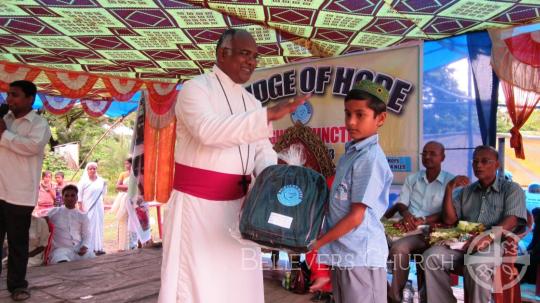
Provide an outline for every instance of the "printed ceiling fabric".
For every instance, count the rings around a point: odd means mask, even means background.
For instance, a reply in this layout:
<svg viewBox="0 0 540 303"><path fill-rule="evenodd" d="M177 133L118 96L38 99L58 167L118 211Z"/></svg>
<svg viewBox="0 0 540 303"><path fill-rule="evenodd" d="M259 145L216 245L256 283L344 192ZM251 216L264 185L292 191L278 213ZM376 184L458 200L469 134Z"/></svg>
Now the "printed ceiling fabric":
<svg viewBox="0 0 540 303"><path fill-rule="evenodd" d="M540 4L538 0L505 1L489 0L372 1L362 0L225 0L220 1L174 0L3 0L0 6L0 61L15 62L54 69L85 72L123 78L138 78L145 81L182 82L211 68L214 61L215 42L227 27L243 28L251 32L259 44L261 59L259 66L266 67L312 58L333 56L395 45L416 39L431 40L488 28L506 27L540 21ZM41 91L54 93L54 89L45 73L40 73L35 80ZM99 95L99 91L108 91L100 79L95 84L90 94Z"/></svg>

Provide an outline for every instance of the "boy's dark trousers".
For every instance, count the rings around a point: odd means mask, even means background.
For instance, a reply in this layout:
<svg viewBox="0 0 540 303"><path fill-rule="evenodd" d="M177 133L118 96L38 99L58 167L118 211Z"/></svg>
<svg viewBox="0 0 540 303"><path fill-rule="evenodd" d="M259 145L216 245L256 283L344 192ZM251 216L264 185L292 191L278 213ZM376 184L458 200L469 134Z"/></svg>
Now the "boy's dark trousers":
<svg viewBox="0 0 540 303"><path fill-rule="evenodd" d="M28 260L29 238L29 230L31 221L31 217L34 207L26 206L21 206L12 204L0 199L0 244L3 244L5 235L7 235L8 245L7 287L10 292L13 292L15 289L28 287L28 282L25 280ZM1 250L0 251L0 260L3 258ZM0 272L1 274L1 265Z"/></svg>

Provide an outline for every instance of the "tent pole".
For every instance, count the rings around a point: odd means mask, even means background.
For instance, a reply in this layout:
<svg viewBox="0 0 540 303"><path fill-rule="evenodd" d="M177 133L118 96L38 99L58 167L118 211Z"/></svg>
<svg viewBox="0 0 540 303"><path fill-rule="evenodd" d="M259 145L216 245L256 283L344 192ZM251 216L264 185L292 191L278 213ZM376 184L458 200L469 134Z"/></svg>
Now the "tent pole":
<svg viewBox="0 0 540 303"><path fill-rule="evenodd" d="M504 178L505 174L505 137L499 137L498 140L498 147L499 161L498 176Z"/></svg>

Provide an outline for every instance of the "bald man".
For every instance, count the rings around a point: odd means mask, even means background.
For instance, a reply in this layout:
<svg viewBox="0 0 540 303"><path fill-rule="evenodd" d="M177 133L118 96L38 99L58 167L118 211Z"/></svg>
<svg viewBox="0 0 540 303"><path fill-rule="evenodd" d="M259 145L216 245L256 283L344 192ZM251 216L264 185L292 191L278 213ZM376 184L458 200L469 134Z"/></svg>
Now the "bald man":
<svg viewBox="0 0 540 303"><path fill-rule="evenodd" d="M175 110L177 118L174 186L168 205L169 209L165 222L163 258L159 302L206 303L222 302L251 303L265 302L259 247L243 245L231 236L229 230L238 224L239 212L252 175L258 174L266 167L277 163L277 157L269 140L272 135L271 122L292 112L310 96L297 97L293 100L279 103L270 108L263 108L258 100L241 85L249 80L258 62L257 46L252 36L244 30L230 29L225 32L218 42L216 51L217 61L211 72L197 77L185 83L179 95Z"/></svg>
<svg viewBox="0 0 540 303"><path fill-rule="evenodd" d="M407 230L415 230L418 225L434 223L440 220L440 216L446 184L455 176L441 169L441 165L445 158L445 148L440 142L432 141L425 144L422 153L422 163L425 169L407 177L403 186L397 202L384 216L388 218L393 216L395 212L399 212L403 218L401 222ZM411 254L421 254L428 248L422 235L411 235L391 243L389 257L393 261L392 282L389 286L388 293L388 302L401 302L403 290L407 282L409 271L409 263ZM420 300L425 303L425 287L420 288Z"/></svg>

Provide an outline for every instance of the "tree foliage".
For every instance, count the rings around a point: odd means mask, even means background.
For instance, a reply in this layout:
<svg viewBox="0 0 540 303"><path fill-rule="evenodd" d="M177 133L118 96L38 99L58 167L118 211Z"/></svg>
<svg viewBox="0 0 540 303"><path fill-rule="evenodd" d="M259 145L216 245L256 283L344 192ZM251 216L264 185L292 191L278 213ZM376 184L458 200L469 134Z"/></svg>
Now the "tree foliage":
<svg viewBox="0 0 540 303"><path fill-rule="evenodd" d="M456 75L455 70L447 66L442 68L429 71L424 73L423 101L424 105L423 116L424 125L423 129L425 135L431 135L467 132L471 126L477 129L478 121L474 102L470 101L465 93L460 91L456 77L461 75Z"/></svg>
<svg viewBox="0 0 540 303"><path fill-rule="evenodd" d="M81 169L74 177L74 181L78 181L87 162L93 161L99 164L98 172L102 177L108 180L110 193L114 193L114 187L118 176L124 169L124 161L130 153L131 137L129 136L115 135L112 131L105 135L107 129L104 125L113 125L117 120L104 117L96 118L90 117L84 113L82 109L76 107L64 115L53 115L49 113L44 114L48 120L51 127L52 135L50 143L51 149L57 145L75 142L79 142L79 158L81 163L87 155L89 155L87 160L80 164ZM67 167L63 167L59 166L60 157L51 152L46 155L44 168L55 167L54 170L60 169L67 170ZM125 119L122 123L129 127L133 127L135 116L133 113ZM102 139L99 143L97 142L101 137ZM73 172L66 175L72 175Z"/></svg>
<svg viewBox="0 0 540 303"><path fill-rule="evenodd" d="M50 151L45 154L45 157L43 163L43 170L47 170L53 172L53 174L56 172L60 171L64 172L68 170L65 159L60 155L56 154Z"/></svg>
<svg viewBox="0 0 540 303"><path fill-rule="evenodd" d="M499 107L497 114L497 133L509 133L513 125L510 117L505 107ZM540 135L540 110L536 109L531 115L527 121L521 129L521 131L532 135Z"/></svg>

